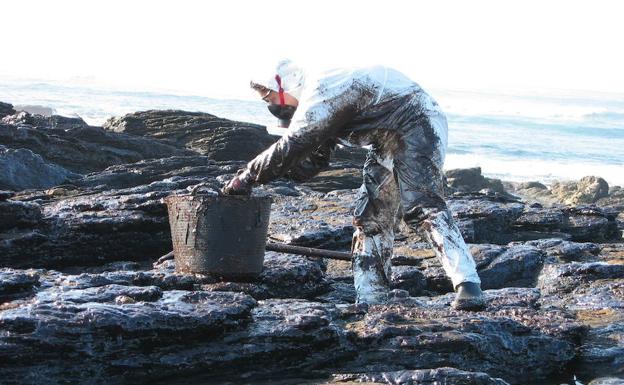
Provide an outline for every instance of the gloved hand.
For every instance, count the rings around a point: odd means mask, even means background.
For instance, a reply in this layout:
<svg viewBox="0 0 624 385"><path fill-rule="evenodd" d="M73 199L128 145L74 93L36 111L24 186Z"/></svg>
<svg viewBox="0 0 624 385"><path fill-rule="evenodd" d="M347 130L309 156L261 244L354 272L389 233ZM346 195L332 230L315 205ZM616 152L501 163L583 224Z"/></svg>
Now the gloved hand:
<svg viewBox="0 0 624 385"><path fill-rule="evenodd" d="M251 193L253 182L253 178L251 174L248 169L238 170L237 176L232 179L221 189L221 193L225 195L250 195Z"/></svg>

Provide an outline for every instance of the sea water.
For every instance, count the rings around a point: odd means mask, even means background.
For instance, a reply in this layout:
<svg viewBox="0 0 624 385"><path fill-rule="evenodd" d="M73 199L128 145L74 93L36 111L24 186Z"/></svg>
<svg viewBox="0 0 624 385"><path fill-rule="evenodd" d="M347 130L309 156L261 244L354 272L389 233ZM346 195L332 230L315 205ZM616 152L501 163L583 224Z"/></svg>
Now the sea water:
<svg viewBox="0 0 624 385"><path fill-rule="evenodd" d="M449 124L449 145L445 169L480 166L485 175L511 181L540 181L548 184L555 180L575 180L587 175L602 176L612 185L624 185L624 94L575 91L491 91L430 89L430 92L446 112ZM0 100L17 105L38 105L52 108L57 114L68 116L80 116L89 124L100 125L110 117L147 109L177 109L206 112L225 118L271 126L276 122L261 101L228 99L160 92L124 91L40 82L4 82L0 83Z"/></svg>

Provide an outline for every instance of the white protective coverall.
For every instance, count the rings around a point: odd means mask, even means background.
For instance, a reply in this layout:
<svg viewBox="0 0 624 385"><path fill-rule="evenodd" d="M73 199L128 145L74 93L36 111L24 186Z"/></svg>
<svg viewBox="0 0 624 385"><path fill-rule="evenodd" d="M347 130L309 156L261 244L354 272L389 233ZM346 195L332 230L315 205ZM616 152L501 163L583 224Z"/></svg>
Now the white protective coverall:
<svg viewBox="0 0 624 385"><path fill-rule="evenodd" d="M413 229L422 228L455 288L462 282L480 283L474 261L444 201L442 169L447 145L447 121L438 104L417 84L399 72L390 68L378 66L353 70L342 69L328 72L314 79L308 80L303 88L298 107L287 131L277 142L248 163L247 169L254 183L264 183L286 175L296 180L304 180L315 175L327 165L332 151L337 142L346 141L353 145L370 147L363 171L363 180L354 214L353 270L358 302L377 303L385 300L390 276L395 220L400 216Z"/></svg>

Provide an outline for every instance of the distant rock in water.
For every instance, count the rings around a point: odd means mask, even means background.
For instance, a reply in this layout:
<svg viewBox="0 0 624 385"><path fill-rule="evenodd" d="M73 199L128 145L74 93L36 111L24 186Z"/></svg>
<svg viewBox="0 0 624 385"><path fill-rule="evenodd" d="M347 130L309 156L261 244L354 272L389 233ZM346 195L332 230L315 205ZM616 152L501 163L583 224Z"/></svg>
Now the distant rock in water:
<svg viewBox="0 0 624 385"><path fill-rule="evenodd" d="M87 123L80 117L68 117L57 115L46 116L42 115L34 115L25 111L19 111L12 115L8 115L2 119L2 123L16 125L29 125L43 129L52 129L71 130L89 127Z"/></svg>
<svg viewBox="0 0 624 385"><path fill-rule="evenodd" d="M76 178L79 176L62 167L52 163L47 162L39 155L27 149L10 149L4 146L0 145L0 189L5 189L18 191L21 190L37 188L45 188L61 184L69 179Z"/></svg>
<svg viewBox="0 0 624 385"><path fill-rule="evenodd" d="M600 206L614 211L619 212L623 222L624 222L624 188L618 186L614 186L610 188L608 196L600 199L595 203Z"/></svg>
<svg viewBox="0 0 624 385"><path fill-rule="evenodd" d="M529 182L516 183L514 182L506 182L504 183L506 190L511 192L511 193L521 197L525 200L533 203L537 202L542 205L550 206L559 203L546 185L536 181L531 181Z"/></svg>
<svg viewBox="0 0 624 385"><path fill-rule="evenodd" d="M482 171L480 167L473 167L475 168L457 169L448 170L445 174L448 188L453 192L477 192L484 189L503 194L505 190L502 182L498 179L487 178L482 175Z"/></svg>
<svg viewBox="0 0 624 385"><path fill-rule="evenodd" d="M15 105L14 107L16 111L23 111L35 115L40 115L46 117L50 117L56 113L54 109L49 107L38 105Z"/></svg>
<svg viewBox="0 0 624 385"><path fill-rule="evenodd" d="M506 189L511 193L530 203L535 203L548 206L567 205L573 206L578 205L594 204L613 213L624 213L624 189L619 186L609 186L606 180L597 176L587 176L577 181L570 181L554 182L550 188L539 182L534 181L521 183L509 182L504 183Z"/></svg>
<svg viewBox="0 0 624 385"><path fill-rule="evenodd" d="M250 160L276 141L276 137L269 134L264 126L247 123L233 121L205 113L176 110L151 110L128 114L122 117L110 119L104 124L104 128L110 131L149 137L166 141L178 147L184 147L216 160Z"/></svg>
<svg viewBox="0 0 624 385"><path fill-rule="evenodd" d="M551 187L551 192L562 203L572 205L594 203L599 199L609 196L609 185L603 178L595 176L585 176L577 182L556 182Z"/></svg>

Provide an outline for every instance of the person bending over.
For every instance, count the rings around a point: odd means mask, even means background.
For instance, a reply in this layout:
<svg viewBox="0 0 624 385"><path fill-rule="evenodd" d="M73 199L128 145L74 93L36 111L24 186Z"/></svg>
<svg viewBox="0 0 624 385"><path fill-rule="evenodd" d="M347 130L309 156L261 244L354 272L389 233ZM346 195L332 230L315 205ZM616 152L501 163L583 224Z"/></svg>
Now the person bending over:
<svg viewBox="0 0 624 385"><path fill-rule="evenodd" d="M484 307L484 302L475 263L445 202L443 195L443 165L447 144L447 120L438 103L416 83L398 71L383 66L355 69L339 69L327 72L313 79L306 79L302 70L289 59L279 62L274 73L264 83L252 82L251 86L268 105L269 111L279 119L279 125L288 129L280 139L248 163L221 191L225 194L250 194L253 186L286 176L296 181L309 179L328 166L331 153L338 143L369 147L363 170L363 183L359 190L354 214L353 259L352 266L358 303L377 304L387 299L393 249L395 221L400 218L413 230L422 229L457 293L452 305L455 309L474 310Z"/></svg>

